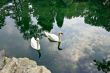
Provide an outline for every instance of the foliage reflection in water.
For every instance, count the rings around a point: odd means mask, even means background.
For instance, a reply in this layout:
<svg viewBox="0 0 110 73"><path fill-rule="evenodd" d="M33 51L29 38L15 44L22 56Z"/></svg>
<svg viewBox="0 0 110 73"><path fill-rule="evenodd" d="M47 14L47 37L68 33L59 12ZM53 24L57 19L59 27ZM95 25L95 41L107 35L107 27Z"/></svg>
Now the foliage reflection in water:
<svg viewBox="0 0 110 73"><path fill-rule="evenodd" d="M65 7L65 4L62 4L58 4L61 3L56 0L50 1L52 2L46 1L40 1L30 0L32 1L24 0L25 1L20 0L16 1L17 0L13 0L12 3L7 4L9 5L5 5L1 6L0 14L0 26L2 26L4 25L4 21L5 17L6 16L10 15L12 18L16 20L16 24L19 30L24 34L24 38L28 39L29 38L33 36L36 36L41 34L37 34L33 32L37 31L35 32L40 33L43 31L41 30L46 30L50 31L53 27L53 24L51 23L55 22L55 20L57 21L57 25L62 28L64 17L66 17L68 18L81 16L85 18L85 22L92 25L101 26L105 28L105 29L109 31L110 29L110 13L109 6L103 5L101 4L104 2L98 3L97 1L95 2L96 3L87 1L83 2L79 2L81 3L74 2L71 6ZM4 1L1 2L5 2L5 0ZM65 3L65 0L64 1L64 3Z"/></svg>

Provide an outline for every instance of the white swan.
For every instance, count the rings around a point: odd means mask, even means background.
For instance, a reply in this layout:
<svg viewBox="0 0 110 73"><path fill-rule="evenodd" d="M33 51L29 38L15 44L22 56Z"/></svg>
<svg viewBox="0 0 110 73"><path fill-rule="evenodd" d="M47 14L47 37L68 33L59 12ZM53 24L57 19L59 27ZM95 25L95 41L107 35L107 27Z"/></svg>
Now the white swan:
<svg viewBox="0 0 110 73"><path fill-rule="evenodd" d="M49 40L55 42L61 42L61 37L63 33L62 32L58 33L58 36L54 34L50 33L49 33L45 31L44 33Z"/></svg>
<svg viewBox="0 0 110 73"><path fill-rule="evenodd" d="M31 40L31 47L36 50L38 51L39 57L39 59L41 55L40 51L40 47L39 38L36 39L36 41L34 37L32 37Z"/></svg>
<svg viewBox="0 0 110 73"><path fill-rule="evenodd" d="M54 34L46 32L45 30L44 32L45 36L51 41L54 42L58 42L58 50L63 50L60 48L61 42L61 36L64 34L62 32L58 33L58 36Z"/></svg>
<svg viewBox="0 0 110 73"><path fill-rule="evenodd" d="M31 40L31 46L33 49L40 50L39 38L36 39L36 41L34 37L32 37Z"/></svg>

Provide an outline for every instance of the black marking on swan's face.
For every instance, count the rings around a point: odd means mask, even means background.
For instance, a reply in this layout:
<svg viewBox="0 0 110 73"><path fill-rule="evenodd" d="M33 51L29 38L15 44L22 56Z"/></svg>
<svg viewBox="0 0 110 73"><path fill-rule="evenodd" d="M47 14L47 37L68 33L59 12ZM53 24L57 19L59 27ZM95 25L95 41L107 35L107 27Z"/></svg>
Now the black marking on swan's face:
<svg viewBox="0 0 110 73"><path fill-rule="evenodd" d="M63 32L59 32L58 35L63 35Z"/></svg>

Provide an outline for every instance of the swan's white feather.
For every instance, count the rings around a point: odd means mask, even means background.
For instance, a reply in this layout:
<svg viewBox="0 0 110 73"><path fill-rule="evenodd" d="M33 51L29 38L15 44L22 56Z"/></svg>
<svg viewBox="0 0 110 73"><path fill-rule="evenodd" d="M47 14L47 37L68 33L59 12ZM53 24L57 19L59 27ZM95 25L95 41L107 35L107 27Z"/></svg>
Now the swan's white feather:
<svg viewBox="0 0 110 73"><path fill-rule="evenodd" d="M52 41L54 41L58 42L59 41L59 37L57 35L46 32L45 33L45 34L48 38L49 39Z"/></svg>
<svg viewBox="0 0 110 73"><path fill-rule="evenodd" d="M31 46L33 49L40 50L40 45L38 40L34 40L36 39L33 37L31 39Z"/></svg>

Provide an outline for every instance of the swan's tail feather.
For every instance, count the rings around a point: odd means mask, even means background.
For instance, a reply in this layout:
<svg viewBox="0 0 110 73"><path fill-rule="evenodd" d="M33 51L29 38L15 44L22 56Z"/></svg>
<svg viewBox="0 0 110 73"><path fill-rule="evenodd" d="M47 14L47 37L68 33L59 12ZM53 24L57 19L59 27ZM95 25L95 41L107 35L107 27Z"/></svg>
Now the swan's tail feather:
<svg viewBox="0 0 110 73"><path fill-rule="evenodd" d="M48 32L44 31L45 36L47 37L49 34Z"/></svg>

